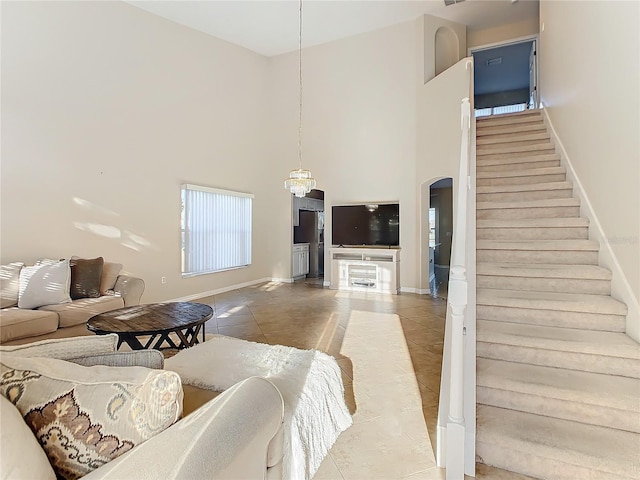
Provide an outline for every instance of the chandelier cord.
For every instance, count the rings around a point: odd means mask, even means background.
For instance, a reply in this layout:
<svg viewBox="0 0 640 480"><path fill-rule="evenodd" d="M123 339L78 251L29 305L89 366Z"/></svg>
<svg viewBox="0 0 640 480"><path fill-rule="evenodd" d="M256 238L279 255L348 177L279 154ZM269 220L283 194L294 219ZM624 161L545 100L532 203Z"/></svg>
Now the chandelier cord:
<svg viewBox="0 0 640 480"><path fill-rule="evenodd" d="M302 58L302 0L300 0L299 3L299 115L298 138L298 145L299 167L300 171L302 168L302 126L303 104L302 100L303 94Z"/></svg>

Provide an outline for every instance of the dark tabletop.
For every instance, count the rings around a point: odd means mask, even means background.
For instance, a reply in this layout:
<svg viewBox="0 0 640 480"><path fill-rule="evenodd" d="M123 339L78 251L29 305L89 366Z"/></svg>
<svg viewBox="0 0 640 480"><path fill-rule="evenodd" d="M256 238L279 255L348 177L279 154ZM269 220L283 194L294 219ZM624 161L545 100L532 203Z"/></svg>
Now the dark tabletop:
<svg viewBox="0 0 640 480"><path fill-rule="evenodd" d="M148 304L122 308L97 315L88 320L86 328L97 333L119 333L152 334L164 331L172 331L203 323L213 316L213 309L209 306L204 304L191 302L176 302L172 303L164 303Z"/></svg>

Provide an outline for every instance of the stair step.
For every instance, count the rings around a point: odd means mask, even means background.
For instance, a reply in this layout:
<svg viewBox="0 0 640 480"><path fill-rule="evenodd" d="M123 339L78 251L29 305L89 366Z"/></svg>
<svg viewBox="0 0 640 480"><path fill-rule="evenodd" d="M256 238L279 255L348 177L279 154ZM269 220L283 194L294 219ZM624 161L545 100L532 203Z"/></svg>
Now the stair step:
<svg viewBox="0 0 640 480"><path fill-rule="evenodd" d="M476 223L476 234L478 240L510 240L514 241L523 240L553 240L576 239L588 239L589 220L579 217L570 217L568 218L510 219L478 219Z"/></svg>
<svg viewBox="0 0 640 480"><path fill-rule="evenodd" d="M507 145L513 143L531 141L539 142L542 141L549 141L550 137L549 133L543 130L539 132L518 132L487 136L483 136L476 139L476 145Z"/></svg>
<svg viewBox="0 0 640 480"><path fill-rule="evenodd" d="M562 165L558 158L557 160L547 160L512 163L507 164L503 163L499 163L495 165L481 165L483 164L476 165L476 173L485 172L499 172L519 170L526 170L543 168L558 167ZM519 158L515 159L519 161Z"/></svg>
<svg viewBox="0 0 640 480"><path fill-rule="evenodd" d="M527 141L518 143L503 145L478 145L476 155L481 156L500 154L525 153L554 150L554 144L549 141L538 141L526 142Z"/></svg>
<svg viewBox="0 0 640 480"><path fill-rule="evenodd" d="M562 218L580 215L580 199L572 198L558 198L534 200L506 202L501 201L497 202L477 202L476 207L477 212L475 216L479 219L497 218L502 219L535 218Z"/></svg>
<svg viewBox="0 0 640 480"><path fill-rule="evenodd" d="M482 462L500 468L548 480L618 480L638 478L638 448L640 441L640 434L536 415L483 405L478 405L478 426L476 452Z"/></svg>
<svg viewBox="0 0 640 480"><path fill-rule="evenodd" d="M477 393L478 403L530 413L569 420L640 433L640 379L599 374L480 358L477 361Z"/></svg>
<svg viewBox="0 0 640 480"><path fill-rule="evenodd" d="M514 295L520 292L506 292L505 290L495 289L477 288L477 310L476 315L479 320L506 322L514 324L521 324L558 327L620 333L626 330L626 316L615 310L603 311L606 313L584 312L584 308L572 308L571 302L564 302L556 297L551 300L557 304L564 303L564 309L548 309L553 307L553 303L545 302L543 297L550 293L529 293L538 300L534 307L530 298L518 298ZM573 296L573 304L580 303L581 299ZM605 302L615 301L610 297Z"/></svg>
<svg viewBox="0 0 640 480"><path fill-rule="evenodd" d="M511 126L526 123L539 122L543 122L542 117L539 112L533 114L528 112L523 113L519 112L516 114L507 114L476 118L476 125L480 127L491 126L506 125Z"/></svg>
<svg viewBox="0 0 640 480"><path fill-rule="evenodd" d="M516 124L499 125L493 126L489 124L485 125L478 123L476 125L476 137L481 138L496 135L507 135L515 133L525 133L542 132L547 130L546 126L542 120L532 120L531 122Z"/></svg>
<svg viewBox="0 0 640 480"><path fill-rule="evenodd" d="M587 330L483 320L477 320L477 356L491 359L612 375L616 375L633 378L640 378L640 346L624 333Z"/></svg>
<svg viewBox="0 0 640 480"><path fill-rule="evenodd" d="M476 164L478 167L515 165L523 163L529 163L551 161L555 160L560 161L561 159L560 155L556 153L547 153L543 154L535 154L527 156L520 156L495 159L487 158L477 158Z"/></svg>
<svg viewBox="0 0 640 480"><path fill-rule="evenodd" d="M512 202L532 200L538 200L560 198L568 198L572 196L573 186L570 182L563 182L555 182L513 185L498 185L482 186L476 187L476 198L477 202Z"/></svg>
<svg viewBox="0 0 640 480"><path fill-rule="evenodd" d="M589 240L546 240L524 241L499 241L482 239L477 241L477 263L528 263L586 265L596 265L598 261L599 246L598 242Z"/></svg>
<svg viewBox="0 0 640 480"><path fill-rule="evenodd" d="M496 289L477 289L477 305L495 305L509 307L515 307L527 309L533 309L609 314L625 316L628 312L625 304L607 295L574 294L550 292L537 292Z"/></svg>
<svg viewBox="0 0 640 480"><path fill-rule="evenodd" d="M612 273L605 268L593 265L517 264L477 263L477 288L502 289L547 292L573 293L599 295L610 295Z"/></svg>
<svg viewBox="0 0 640 480"><path fill-rule="evenodd" d="M511 185L519 185L539 183L544 183L561 182L566 181L566 169L560 165L556 167L552 167L528 169L520 169L508 171L489 171L477 172L476 181L476 186Z"/></svg>

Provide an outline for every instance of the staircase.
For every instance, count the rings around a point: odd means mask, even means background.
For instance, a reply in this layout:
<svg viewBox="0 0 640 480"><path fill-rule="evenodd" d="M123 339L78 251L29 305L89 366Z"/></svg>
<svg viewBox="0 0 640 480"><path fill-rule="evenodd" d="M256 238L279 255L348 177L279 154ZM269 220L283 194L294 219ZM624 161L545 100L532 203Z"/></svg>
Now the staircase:
<svg viewBox="0 0 640 480"><path fill-rule="evenodd" d="M610 297L611 272L598 266L599 243L588 239L588 220L580 217L580 201L572 196L572 185L568 181L539 110L477 119L477 461L544 480L603 480L640 479L640 346L625 334L626 305Z"/></svg>

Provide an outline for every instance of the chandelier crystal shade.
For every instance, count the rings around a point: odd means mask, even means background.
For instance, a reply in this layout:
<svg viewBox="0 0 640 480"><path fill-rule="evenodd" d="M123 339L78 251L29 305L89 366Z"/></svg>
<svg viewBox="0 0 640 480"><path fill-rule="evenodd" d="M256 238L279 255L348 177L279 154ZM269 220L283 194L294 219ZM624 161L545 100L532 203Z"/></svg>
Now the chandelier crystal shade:
<svg viewBox="0 0 640 480"><path fill-rule="evenodd" d="M284 181L284 187L297 197L303 197L316 187L316 182L313 178L310 170L302 169L302 92L303 88L302 75L302 0L300 0L299 5L299 96L299 113L298 136L298 148L299 168L290 172L289 178Z"/></svg>

